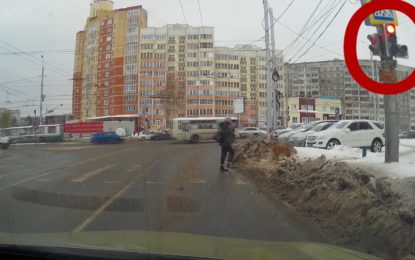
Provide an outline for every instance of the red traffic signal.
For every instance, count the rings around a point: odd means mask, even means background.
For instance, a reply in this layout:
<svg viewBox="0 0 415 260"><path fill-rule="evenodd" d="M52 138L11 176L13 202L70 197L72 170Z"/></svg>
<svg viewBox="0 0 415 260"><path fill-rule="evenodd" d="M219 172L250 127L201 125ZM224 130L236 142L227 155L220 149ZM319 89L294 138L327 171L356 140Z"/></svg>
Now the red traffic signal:
<svg viewBox="0 0 415 260"><path fill-rule="evenodd" d="M396 33L396 29L394 24L390 24L386 25L386 31L390 34L392 34Z"/></svg>
<svg viewBox="0 0 415 260"><path fill-rule="evenodd" d="M371 43L371 44L369 47L369 48L373 55L377 56L381 56L382 54L382 43L381 38L379 34L371 34L367 36L367 37Z"/></svg>

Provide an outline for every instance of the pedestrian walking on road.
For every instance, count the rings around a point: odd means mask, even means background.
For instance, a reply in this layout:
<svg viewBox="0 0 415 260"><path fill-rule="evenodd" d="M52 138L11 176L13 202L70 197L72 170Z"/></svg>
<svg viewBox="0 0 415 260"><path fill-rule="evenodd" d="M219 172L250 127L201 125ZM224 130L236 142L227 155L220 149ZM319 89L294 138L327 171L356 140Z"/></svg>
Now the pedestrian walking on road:
<svg viewBox="0 0 415 260"><path fill-rule="evenodd" d="M232 145L235 139L234 130L231 119L230 117L227 117L224 122L220 122L220 128L217 135L217 139L221 147L220 169L222 171L228 171L228 167L230 169L233 158L234 152ZM227 156L228 158L227 162L227 167L225 167L225 161Z"/></svg>

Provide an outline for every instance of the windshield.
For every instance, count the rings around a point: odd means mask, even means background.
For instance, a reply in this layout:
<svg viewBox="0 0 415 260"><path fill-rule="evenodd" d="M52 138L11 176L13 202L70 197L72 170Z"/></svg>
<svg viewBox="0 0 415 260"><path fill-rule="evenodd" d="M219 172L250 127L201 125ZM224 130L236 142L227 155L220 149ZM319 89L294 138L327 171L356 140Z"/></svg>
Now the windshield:
<svg viewBox="0 0 415 260"><path fill-rule="evenodd" d="M9 243L18 249L28 245L39 252L45 246L70 253L74 248L108 251L107 258L123 258L122 253L144 253L185 258L189 256L201 259L337 259L369 258L366 254L385 259L405 259L415 254L415 142L415 83L412 75L415 65L415 25L412 20L415 0L396 1L318 0L62 0L1 0L0 13L0 248ZM358 10L371 12L360 16Z"/></svg>

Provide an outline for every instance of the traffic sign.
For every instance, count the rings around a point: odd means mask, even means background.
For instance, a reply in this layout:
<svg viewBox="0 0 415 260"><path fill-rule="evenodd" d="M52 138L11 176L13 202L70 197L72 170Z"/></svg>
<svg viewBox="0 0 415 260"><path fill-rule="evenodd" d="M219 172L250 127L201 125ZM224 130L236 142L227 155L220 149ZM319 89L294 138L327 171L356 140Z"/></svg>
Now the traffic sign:
<svg viewBox="0 0 415 260"><path fill-rule="evenodd" d="M335 115L340 114L340 108L336 107L335 110L335 114L337 114Z"/></svg>
<svg viewBox="0 0 415 260"><path fill-rule="evenodd" d="M386 23L392 23L396 26L399 24L397 14L395 10L379 10L368 16L368 17L365 21L365 25L370 26L375 26L382 25ZM362 5L366 4L373 1L375 0L361 0Z"/></svg>
<svg viewBox="0 0 415 260"><path fill-rule="evenodd" d="M235 99L234 102L234 112L235 114L239 114L244 113L244 100L242 99Z"/></svg>

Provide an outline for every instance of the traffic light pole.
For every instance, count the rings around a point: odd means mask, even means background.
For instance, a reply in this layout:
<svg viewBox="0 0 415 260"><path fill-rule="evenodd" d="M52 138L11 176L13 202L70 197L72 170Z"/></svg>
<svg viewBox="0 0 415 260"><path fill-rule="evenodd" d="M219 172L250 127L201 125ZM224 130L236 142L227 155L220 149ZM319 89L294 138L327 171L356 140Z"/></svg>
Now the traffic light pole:
<svg viewBox="0 0 415 260"><path fill-rule="evenodd" d="M384 95L385 121L385 163L399 162L399 112L398 95ZM390 55L388 43L387 39L385 42L386 55L381 55L381 68L379 72L380 81L385 84L391 84L397 82L396 69L396 63ZM377 28L379 34L386 31L383 29Z"/></svg>

